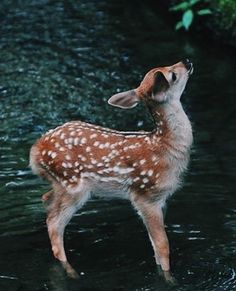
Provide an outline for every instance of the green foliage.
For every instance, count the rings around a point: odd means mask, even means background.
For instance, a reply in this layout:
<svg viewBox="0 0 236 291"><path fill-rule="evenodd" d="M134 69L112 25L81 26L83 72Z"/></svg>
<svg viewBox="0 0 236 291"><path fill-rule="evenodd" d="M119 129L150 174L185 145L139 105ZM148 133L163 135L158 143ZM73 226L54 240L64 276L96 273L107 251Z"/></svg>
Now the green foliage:
<svg viewBox="0 0 236 291"><path fill-rule="evenodd" d="M180 3L173 5L170 9L170 11L183 13L182 14L182 16L181 20L176 23L175 29L177 30L182 28L188 31L193 22L195 16L203 16L211 14L212 12L210 9L206 8L201 8L205 6L206 6L206 0L185 0Z"/></svg>
<svg viewBox="0 0 236 291"><path fill-rule="evenodd" d="M215 7L219 12L221 16L220 19L220 26L223 28L228 29L233 28L236 24L236 1L234 0L218 0L215 6Z"/></svg>
<svg viewBox="0 0 236 291"><path fill-rule="evenodd" d="M183 13L182 20L183 25L186 30L188 30L193 20L194 16L193 11L190 9L189 9Z"/></svg>

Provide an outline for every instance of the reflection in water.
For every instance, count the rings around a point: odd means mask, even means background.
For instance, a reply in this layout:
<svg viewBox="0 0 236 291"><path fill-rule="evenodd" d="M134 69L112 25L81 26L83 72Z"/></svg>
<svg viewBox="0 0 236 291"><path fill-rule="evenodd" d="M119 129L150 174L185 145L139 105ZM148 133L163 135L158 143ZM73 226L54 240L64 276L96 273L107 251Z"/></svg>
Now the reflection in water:
<svg viewBox="0 0 236 291"><path fill-rule="evenodd" d="M60 265L53 260L45 226L45 213L41 203L41 196L48 188L47 184L32 175L28 167L28 154L31 144L45 131L69 120L79 119L118 129L151 129L152 124L143 106L127 112L108 107L106 100L117 91L126 90L136 86L144 73L154 66L170 64L186 56L192 59L195 65L195 72L183 97L183 102L192 119L195 131L195 142L190 169L186 179L185 187L170 200L166 223L171 246L172 267L180 286L175 290L234 290L236 286L235 264L236 212L234 195L235 189L235 129L235 92L236 86L234 81L235 61L233 53L228 48L227 53L206 44L201 45L171 30L152 6L141 1L71 1L18 1L2 0L1 5L1 16L0 69L2 73L0 77L0 193L1 197L0 214L0 233L1 239L0 258L0 290L155 290L169 290L156 272L151 246L142 223L126 201L91 200L75 217L67 229L66 246L70 260L81 275L77 282L66 278Z"/></svg>

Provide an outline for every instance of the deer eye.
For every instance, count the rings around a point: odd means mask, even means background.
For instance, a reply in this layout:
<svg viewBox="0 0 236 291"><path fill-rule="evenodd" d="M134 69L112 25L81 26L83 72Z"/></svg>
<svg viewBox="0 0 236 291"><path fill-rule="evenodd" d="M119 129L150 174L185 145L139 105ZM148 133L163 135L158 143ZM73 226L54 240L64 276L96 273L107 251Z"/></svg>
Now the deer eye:
<svg viewBox="0 0 236 291"><path fill-rule="evenodd" d="M177 78L177 76L173 71L172 73L172 81L175 82Z"/></svg>

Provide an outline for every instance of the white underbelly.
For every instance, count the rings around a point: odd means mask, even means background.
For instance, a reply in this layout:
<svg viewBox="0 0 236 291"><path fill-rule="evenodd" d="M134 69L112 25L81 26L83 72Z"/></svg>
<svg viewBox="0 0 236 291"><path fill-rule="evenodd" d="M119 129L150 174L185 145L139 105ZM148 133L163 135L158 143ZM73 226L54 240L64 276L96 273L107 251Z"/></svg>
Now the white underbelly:
<svg viewBox="0 0 236 291"><path fill-rule="evenodd" d="M129 185L125 184L121 184L117 182L108 182L94 181L90 181L91 191L91 195L96 197L109 198L116 198L129 199L129 191L127 186Z"/></svg>

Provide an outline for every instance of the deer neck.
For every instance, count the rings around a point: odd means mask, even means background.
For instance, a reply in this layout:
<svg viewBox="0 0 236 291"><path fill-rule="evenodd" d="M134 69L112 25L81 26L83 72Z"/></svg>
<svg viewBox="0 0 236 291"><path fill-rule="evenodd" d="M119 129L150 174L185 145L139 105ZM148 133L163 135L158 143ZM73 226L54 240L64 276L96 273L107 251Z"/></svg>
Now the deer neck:
<svg viewBox="0 0 236 291"><path fill-rule="evenodd" d="M154 135L158 135L163 137L163 141L171 145L176 147L180 146L184 148L189 148L192 143L192 131L191 124L181 105L180 100L172 103L167 102L160 104L148 104L149 110L153 118L155 125L155 129L153 133Z"/></svg>

